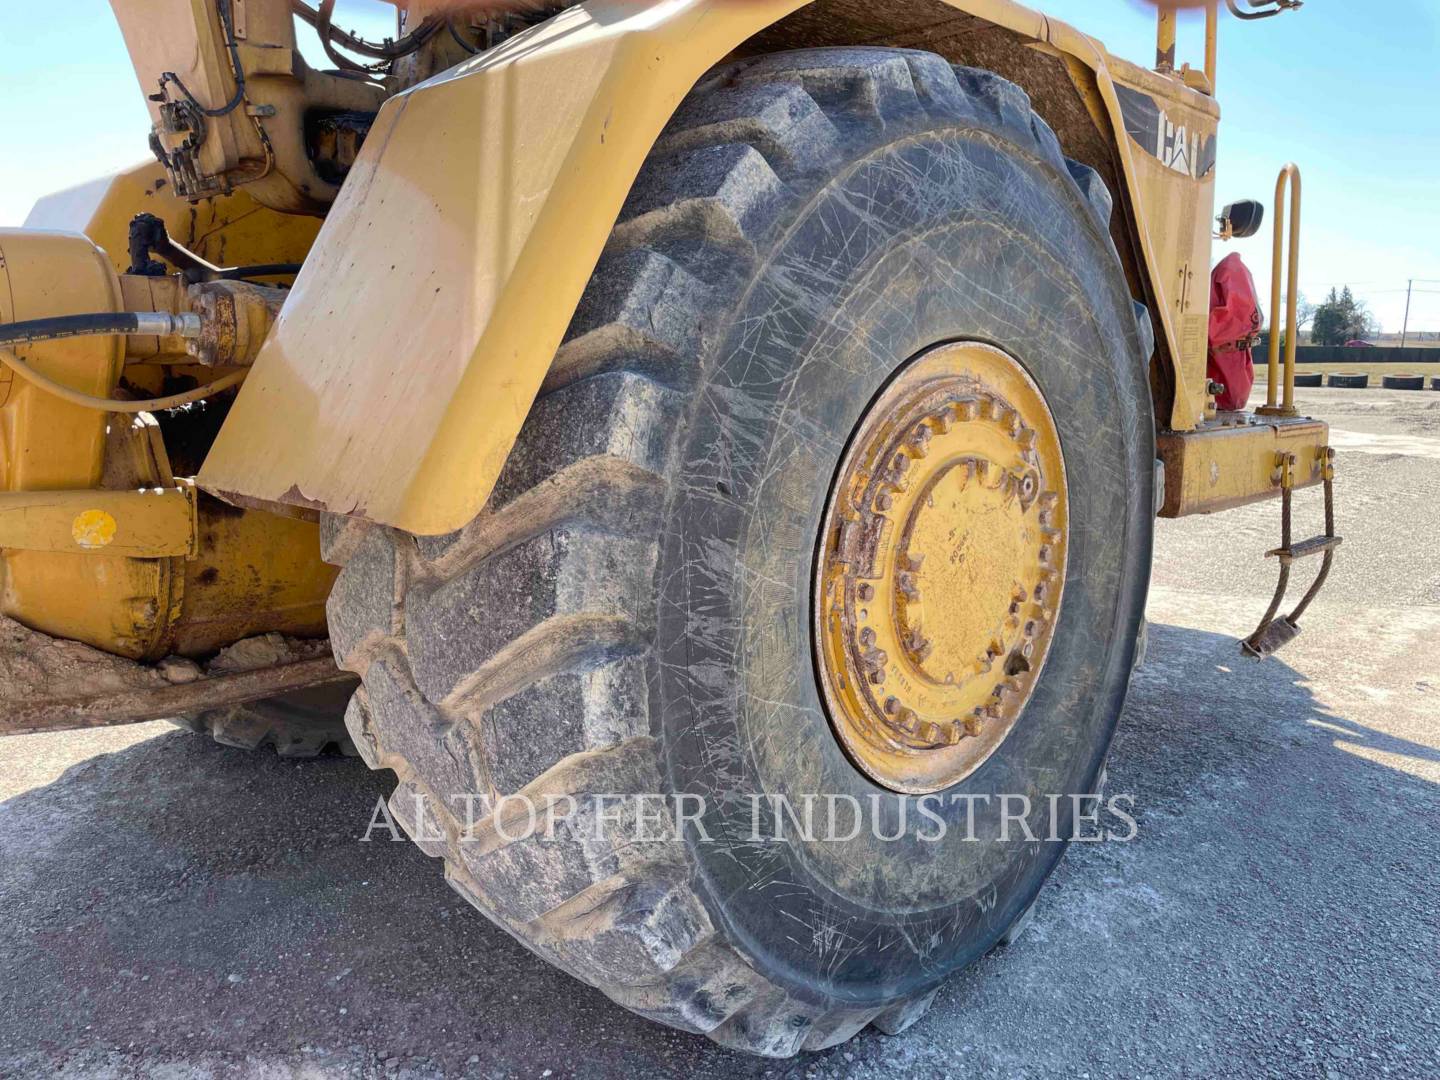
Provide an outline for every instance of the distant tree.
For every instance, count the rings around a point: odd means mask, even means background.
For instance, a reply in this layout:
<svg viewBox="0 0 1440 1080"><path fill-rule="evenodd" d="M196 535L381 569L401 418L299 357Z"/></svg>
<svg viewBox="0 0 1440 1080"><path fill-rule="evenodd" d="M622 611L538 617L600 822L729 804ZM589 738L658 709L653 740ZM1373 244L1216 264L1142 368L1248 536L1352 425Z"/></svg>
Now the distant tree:
<svg viewBox="0 0 1440 1080"><path fill-rule="evenodd" d="M1297 326L1302 332L1307 327L1311 326L1316 312L1316 305L1308 301L1303 293L1299 293L1297 301Z"/></svg>
<svg viewBox="0 0 1440 1080"><path fill-rule="evenodd" d="M1325 300L1315 307L1311 321L1311 339L1317 345L1340 346L1351 340L1364 339L1374 335L1378 328L1377 322L1364 303L1355 297L1349 287L1345 286L1339 291L1332 287Z"/></svg>
<svg viewBox="0 0 1440 1080"><path fill-rule="evenodd" d="M1317 306L1312 317L1312 341L1319 345L1342 345L1346 339L1344 330L1345 316L1337 289L1332 287L1325 300Z"/></svg>

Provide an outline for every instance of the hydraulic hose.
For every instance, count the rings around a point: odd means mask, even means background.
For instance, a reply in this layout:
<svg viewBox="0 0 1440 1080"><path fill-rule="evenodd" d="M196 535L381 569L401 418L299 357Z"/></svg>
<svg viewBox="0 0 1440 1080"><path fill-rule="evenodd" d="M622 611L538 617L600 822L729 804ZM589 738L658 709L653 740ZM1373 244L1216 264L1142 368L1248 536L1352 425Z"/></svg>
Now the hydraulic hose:
<svg viewBox="0 0 1440 1080"><path fill-rule="evenodd" d="M201 331L201 319L193 313L141 312L117 312L58 316L0 325L0 363L34 385L66 401L81 407L119 413L132 413L160 411L195 402L236 385L246 377L248 369L237 371L189 391L160 398L137 400L119 400L88 395L67 387L30 367L6 346L81 336L114 334L198 337Z"/></svg>
<svg viewBox="0 0 1440 1080"><path fill-rule="evenodd" d="M415 30L397 40L380 43L369 42L330 24L330 16L334 6L333 2L321 4L318 10L299 0L292 0L291 7L294 14L321 33L324 38L350 50L376 59L391 60L414 52L442 25L438 16L426 17Z"/></svg>
<svg viewBox="0 0 1440 1080"><path fill-rule="evenodd" d="M196 402L240 383L248 375L248 369L239 370L214 381L189 391L161 398L136 400L123 400L104 398L83 394L53 380L30 367L8 349L0 348L0 363L36 386L66 401L81 407L116 413L156 412Z"/></svg>
<svg viewBox="0 0 1440 1080"><path fill-rule="evenodd" d="M152 253L158 255L180 270L183 278L189 284L217 280L242 280L248 277L288 276L299 273L300 263L279 263L225 267L214 265L169 237L164 221L155 215L143 212L134 216L130 222L128 243L130 262L127 274L146 276L164 276L165 266L151 258Z"/></svg>
<svg viewBox="0 0 1440 1080"><path fill-rule="evenodd" d="M200 318L192 313L174 314L166 312L108 312L49 317L0 325L0 346L21 344L72 337L108 334L197 337L200 332Z"/></svg>

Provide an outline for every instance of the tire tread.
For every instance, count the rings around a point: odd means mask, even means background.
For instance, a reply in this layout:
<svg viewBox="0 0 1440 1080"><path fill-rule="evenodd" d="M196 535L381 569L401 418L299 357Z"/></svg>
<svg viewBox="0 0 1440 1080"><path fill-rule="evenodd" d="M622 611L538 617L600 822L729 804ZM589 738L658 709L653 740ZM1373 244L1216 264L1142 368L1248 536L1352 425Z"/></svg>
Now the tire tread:
<svg viewBox="0 0 1440 1080"><path fill-rule="evenodd" d="M800 51L741 61L708 74L678 111L643 168L490 506L456 534L416 543L378 527L359 540L346 527L327 525L330 547L347 561L336 589L337 656L378 685L399 673L401 690L359 694L346 719L366 762L395 770L406 797L465 780L467 768L484 794L579 795L591 790L654 792L660 782L642 692L653 630L642 611L645 575L652 574L668 458L649 441L674 417L662 404L688 385L717 328L713 312L727 310L787 206L824 178L846 151L938 125L975 129L1043 162L1082 199L1101 230L1108 229L1111 199L1095 171L1065 160L1053 132L1034 114L1023 91L990 72L953 66L932 54L893 49L844 48ZM755 970L717 934L689 878L677 839L656 856L600 841L547 844L505 841L505 823L492 817L463 845L455 818L440 822L447 843L429 843L458 892L538 954L641 1014L749 1052L779 1057L834 1045L870 1024L888 1033L903 1031L928 1009L934 991L876 1008L800 999ZM548 712L526 696L584 714L603 708L620 686L629 702L623 724L576 724L554 737L563 755L537 756L526 775L505 776L487 748L487 722L534 740ZM574 429L583 413L566 402L595 400L601 381L626 382L644 409L588 407L584 435ZM474 618L466 633L441 642L445 619ZM593 589L584 583L604 565L620 582ZM378 591L394 608L380 613L367 599Z"/></svg>

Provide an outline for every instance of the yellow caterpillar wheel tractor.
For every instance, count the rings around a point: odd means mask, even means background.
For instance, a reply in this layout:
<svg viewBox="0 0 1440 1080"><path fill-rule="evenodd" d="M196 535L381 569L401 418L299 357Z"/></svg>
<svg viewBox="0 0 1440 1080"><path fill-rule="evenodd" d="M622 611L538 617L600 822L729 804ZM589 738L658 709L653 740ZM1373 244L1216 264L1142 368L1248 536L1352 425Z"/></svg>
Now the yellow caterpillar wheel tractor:
<svg viewBox="0 0 1440 1080"><path fill-rule="evenodd" d="M41 201L24 230L0 230L0 731L11 734L174 717L227 743L310 755L335 742L400 777L389 811L471 903L542 956L644 1016L756 1053L781 1056L837 1044L868 1025L898 1033L922 1014L945 977L1017 932L1064 844L1000 842L1011 794L1095 793L1141 643L1154 521L1278 498L1284 518L1279 564L1323 554L1322 582L1338 538L1291 542L1291 493L1334 478L1326 424L1297 415L1293 392L1300 174L1290 166L1289 355L1272 352L1265 406L1218 409L1208 302L1215 205L1217 4L1208 4L1204 66L1176 65L1174 10L1161 10L1156 67L1125 62L1071 26L1006 0L654 0L400 5L395 38L369 42L336 26L332 0L111 0L153 119L153 163ZM834 836L755 831L755 807L817 798L864 809L875 825ZM1312 591L1287 615L1280 595L1246 648L1262 656L1294 636ZM1258 229L1259 205L1241 202L1219 214L1221 237ZM1246 19L1299 7L1291 0L1227 0ZM335 70L308 67L296 37L315 31ZM1279 309L1285 209L1277 196L1274 298ZM618 799L648 812L643 843Z"/></svg>

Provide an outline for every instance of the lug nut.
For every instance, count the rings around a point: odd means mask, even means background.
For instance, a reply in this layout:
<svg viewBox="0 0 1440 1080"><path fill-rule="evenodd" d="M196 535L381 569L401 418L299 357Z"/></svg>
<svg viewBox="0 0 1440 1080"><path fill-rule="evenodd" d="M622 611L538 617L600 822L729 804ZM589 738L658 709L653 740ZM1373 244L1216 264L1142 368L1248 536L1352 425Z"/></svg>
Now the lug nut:
<svg viewBox="0 0 1440 1080"><path fill-rule="evenodd" d="M918 628L911 630L906 641L907 649L913 661L917 663L923 662L933 651L932 643L924 637Z"/></svg>
<svg viewBox="0 0 1440 1080"><path fill-rule="evenodd" d="M912 575L908 573L903 572L896 575L897 590L909 601L913 602L919 599L919 592Z"/></svg>

